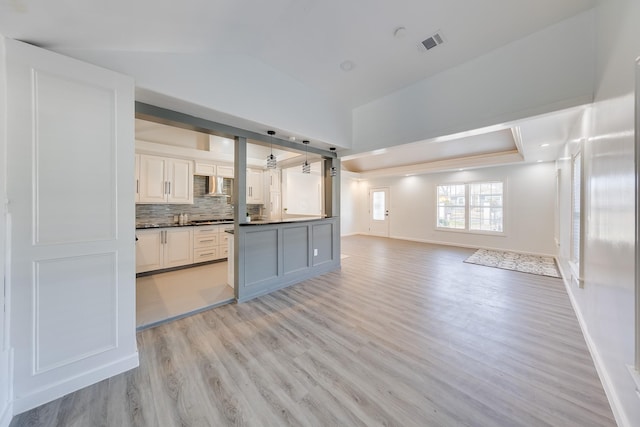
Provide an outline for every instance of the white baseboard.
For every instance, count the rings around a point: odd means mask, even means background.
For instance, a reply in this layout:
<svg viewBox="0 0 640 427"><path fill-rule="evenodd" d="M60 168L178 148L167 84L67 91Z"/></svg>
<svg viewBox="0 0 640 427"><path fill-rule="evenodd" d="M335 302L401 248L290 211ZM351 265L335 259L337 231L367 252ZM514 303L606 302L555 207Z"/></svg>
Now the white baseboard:
<svg viewBox="0 0 640 427"><path fill-rule="evenodd" d="M590 334L582 312L574 297L573 290L581 288L572 287L567 278L573 276L569 273L567 276L562 264L557 262L562 275L564 284L568 294L586 343L594 363L597 372L610 405L617 424L621 427L633 427L630 422L625 413L620 399L609 374L596 345Z"/></svg>
<svg viewBox="0 0 640 427"><path fill-rule="evenodd" d="M139 366L139 361L138 352L107 365L95 369L60 381L45 388L36 390L24 396L16 396L13 405L14 416L19 414L78 390L129 370Z"/></svg>
<svg viewBox="0 0 640 427"><path fill-rule="evenodd" d="M409 237L401 236L390 236L390 238L401 240L411 241L415 242L433 244L448 246L459 247L473 249L480 249L511 252L527 255L538 256L551 257L555 259L556 255L543 253L530 252L511 249L500 248L484 246L473 245L451 242L433 240L423 239L418 239Z"/></svg>

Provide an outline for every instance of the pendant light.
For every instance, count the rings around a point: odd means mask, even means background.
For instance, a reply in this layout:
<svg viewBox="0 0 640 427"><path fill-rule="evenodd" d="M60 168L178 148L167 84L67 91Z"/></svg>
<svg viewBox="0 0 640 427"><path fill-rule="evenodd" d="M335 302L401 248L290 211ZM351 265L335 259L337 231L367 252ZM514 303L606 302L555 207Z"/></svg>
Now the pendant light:
<svg viewBox="0 0 640 427"><path fill-rule="evenodd" d="M330 171L330 176L333 177L337 176L337 169L335 166L331 166ZM330 147L330 151L333 153L335 153L336 149L335 147Z"/></svg>
<svg viewBox="0 0 640 427"><path fill-rule="evenodd" d="M302 173L306 174L310 174L311 170L311 166L308 162L308 148L309 140L303 140L303 144L305 144L305 161L302 166Z"/></svg>
<svg viewBox="0 0 640 427"><path fill-rule="evenodd" d="M267 169L276 169L277 165L277 161L276 158L273 153L273 136L275 135L275 131L271 130L266 131L271 137L271 152L267 157L266 165Z"/></svg>

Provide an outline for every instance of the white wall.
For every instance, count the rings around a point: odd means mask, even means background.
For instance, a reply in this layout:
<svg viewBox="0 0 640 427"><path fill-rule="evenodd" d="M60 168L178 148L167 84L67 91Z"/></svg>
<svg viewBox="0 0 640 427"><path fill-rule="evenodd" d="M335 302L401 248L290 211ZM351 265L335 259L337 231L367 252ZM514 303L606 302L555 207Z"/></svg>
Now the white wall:
<svg viewBox="0 0 640 427"><path fill-rule="evenodd" d="M580 289L573 283L568 285L569 291L618 422L622 426L640 426L640 399L627 366L634 362L634 303L635 299L634 282L635 179L634 164L634 61L640 54L640 2L633 0L601 2L597 10L597 79L595 103L584 119L585 126L577 125L571 139L586 133L587 139L581 143L584 161L585 209L582 219L586 221L584 264L584 288ZM567 217L570 204L570 168L566 161L559 164L566 179L563 183L561 213L561 245L560 252L563 268L567 272L568 245L570 241L570 222ZM567 146L565 156L574 149Z"/></svg>
<svg viewBox="0 0 640 427"><path fill-rule="evenodd" d="M12 373L10 357L9 320L10 312L4 309L5 305L8 309L10 305L10 294L5 294L5 270L6 254L5 249L7 240L6 231L6 224L7 216L5 202L7 198L6 191L6 110L6 105L4 101L0 103L0 201L2 208L0 212L0 275L3 283L0 287L0 427L8 426L12 416ZM6 100L5 44L4 40L0 35L0 100Z"/></svg>
<svg viewBox="0 0 640 427"><path fill-rule="evenodd" d="M341 235L345 236L362 233L366 230L362 225L366 219L366 215L363 220L361 218L363 210L362 205L366 205L366 192L363 196L363 190L367 183L361 183L359 174L346 171L341 171L341 194L340 211Z"/></svg>
<svg viewBox="0 0 640 427"><path fill-rule="evenodd" d="M554 215L556 198L555 164L547 162L541 163L509 166L404 177L388 177L363 180L360 184L360 191L367 194L363 199L360 207L364 212L368 212L368 190L377 187L390 187L390 237L403 239L474 247L493 248L538 254L555 255L556 251L554 240ZM505 236L500 236L436 230L436 185L448 183L462 183L486 180L503 180L505 184ZM361 216L365 222L359 226L366 230L368 226L368 216Z"/></svg>
<svg viewBox="0 0 640 427"><path fill-rule="evenodd" d="M257 60L241 55L219 52L208 55L200 53L124 52L116 51L61 50L65 54L134 77L137 89L136 100L246 129L251 122L265 125L265 129L270 128L304 137L313 141L323 141L339 147L351 147L351 112L319 93L315 92L293 79Z"/></svg>
<svg viewBox="0 0 640 427"><path fill-rule="evenodd" d="M413 142L528 117L557 109L591 102L593 98L594 64L594 11L588 11L449 70L355 109L353 113L353 152L364 152L384 147Z"/></svg>

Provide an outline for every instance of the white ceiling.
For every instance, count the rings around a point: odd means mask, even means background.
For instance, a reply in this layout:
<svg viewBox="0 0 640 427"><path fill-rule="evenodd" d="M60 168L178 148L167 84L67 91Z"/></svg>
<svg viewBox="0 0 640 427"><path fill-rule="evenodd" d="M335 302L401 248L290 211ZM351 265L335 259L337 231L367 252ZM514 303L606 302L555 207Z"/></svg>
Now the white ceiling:
<svg viewBox="0 0 640 427"><path fill-rule="evenodd" d="M573 126L579 123L586 106L580 106L511 123L426 140L343 157L342 164L346 170L372 176L415 174L519 163L547 162L557 160Z"/></svg>
<svg viewBox="0 0 640 427"><path fill-rule="evenodd" d="M194 52L211 57L223 52L250 56L348 107L355 107L386 95L500 47L593 7L599 0L491 0L475 1L453 0L270 0L183 0L178 3L171 0L10 0L0 2L0 34L53 49L79 49L164 52ZM501 132L479 136L457 135L446 141L425 141L389 149L385 154L367 153L345 159L345 165L353 170L364 171L397 167L412 163L425 164L457 158L501 156L513 150L515 142L523 161L551 160L553 147L540 148L541 141L556 141L568 125L564 120L573 118L574 112L555 117L549 116L490 130ZM437 31L441 33L445 43L429 51L419 50L419 43ZM515 131L522 141L507 143L502 137ZM339 65L348 60L354 64L352 71L344 72ZM404 37L393 37L398 27L405 27Z"/></svg>

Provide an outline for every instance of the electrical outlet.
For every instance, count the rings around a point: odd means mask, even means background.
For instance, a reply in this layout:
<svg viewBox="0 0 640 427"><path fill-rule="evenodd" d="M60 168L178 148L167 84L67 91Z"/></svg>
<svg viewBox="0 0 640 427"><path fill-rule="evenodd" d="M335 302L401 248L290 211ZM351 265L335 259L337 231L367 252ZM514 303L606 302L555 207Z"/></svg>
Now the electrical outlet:
<svg viewBox="0 0 640 427"><path fill-rule="evenodd" d="M314 249L314 256L318 256L318 249Z"/></svg>

